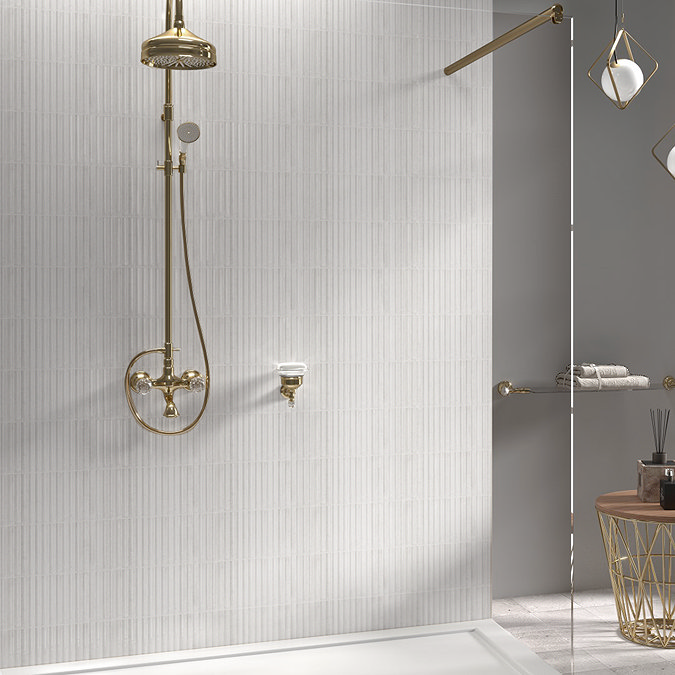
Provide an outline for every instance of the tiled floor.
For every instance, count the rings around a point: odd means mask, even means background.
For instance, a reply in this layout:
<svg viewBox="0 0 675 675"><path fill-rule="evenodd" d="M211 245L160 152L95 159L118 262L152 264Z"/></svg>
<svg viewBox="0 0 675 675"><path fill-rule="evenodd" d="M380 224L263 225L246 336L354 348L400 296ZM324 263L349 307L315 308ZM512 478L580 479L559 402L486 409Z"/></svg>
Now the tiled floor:
<svg viewBox="0 0 675 675"><path fill-rule="evenodd" d="M627 640L619 633L615 607L611 590L576 592L574 598L573 625L570 619L570 596L561 594L521 597L493 601L493 619L514 635L548 663L562 673L584 673L602 675L613 673L643 675L670 673L675 675L675 650L639 646Z"/></svg>

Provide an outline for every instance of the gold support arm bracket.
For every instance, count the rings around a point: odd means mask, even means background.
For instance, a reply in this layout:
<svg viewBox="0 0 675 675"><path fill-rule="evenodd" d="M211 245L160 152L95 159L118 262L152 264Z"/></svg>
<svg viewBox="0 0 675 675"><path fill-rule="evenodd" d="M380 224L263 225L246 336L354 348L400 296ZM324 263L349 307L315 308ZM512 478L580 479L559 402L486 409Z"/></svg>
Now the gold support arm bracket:
<svg viewBox="0 0 675 675"><path fill-rule="evenodd" d="M550 21L555 24L560 24L563 20L563 7L559 4L555 4L546 10L516 27L466 56L443 69L444 73L447 77L477 60L493 52L501 47L518 38L530 31Z"/></svg>

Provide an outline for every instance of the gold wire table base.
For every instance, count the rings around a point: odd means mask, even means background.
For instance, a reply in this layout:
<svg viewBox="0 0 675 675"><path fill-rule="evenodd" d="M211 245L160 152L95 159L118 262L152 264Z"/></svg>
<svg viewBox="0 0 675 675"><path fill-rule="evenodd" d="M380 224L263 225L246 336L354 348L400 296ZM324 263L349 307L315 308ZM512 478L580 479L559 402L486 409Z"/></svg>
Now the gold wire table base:
<svg viewBox="0 0 675 675"><path fill-rule="evenodd" d="M675 648L675 543L672 530L673 523L645 521L608 514L598 510L597 512L615 600L620 631L629 640L642 645L671 649Z"/></svg>

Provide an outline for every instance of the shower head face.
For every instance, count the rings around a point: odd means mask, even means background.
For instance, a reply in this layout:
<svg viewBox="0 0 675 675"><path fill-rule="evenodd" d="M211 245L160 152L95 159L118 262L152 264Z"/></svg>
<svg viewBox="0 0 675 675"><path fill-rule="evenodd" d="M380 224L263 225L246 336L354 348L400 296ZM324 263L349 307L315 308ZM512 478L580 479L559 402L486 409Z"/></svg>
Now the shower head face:
<svg viewBox="0 0 675 675"><path fill-rule="evenodd" d="M142 43L141 62L151 67L167 69L180 69L193 70L210 68L216 66L216 50L212 44L181 27L175 27Z"/></svg>
<svg viewBox="0 0 675 675"><path fill-rule="evenodd" d="M197 141L200 135L200 128L195 122L186 122L179 125L177 129L177 134L180 141L184 143L191 143Z"/></svg>

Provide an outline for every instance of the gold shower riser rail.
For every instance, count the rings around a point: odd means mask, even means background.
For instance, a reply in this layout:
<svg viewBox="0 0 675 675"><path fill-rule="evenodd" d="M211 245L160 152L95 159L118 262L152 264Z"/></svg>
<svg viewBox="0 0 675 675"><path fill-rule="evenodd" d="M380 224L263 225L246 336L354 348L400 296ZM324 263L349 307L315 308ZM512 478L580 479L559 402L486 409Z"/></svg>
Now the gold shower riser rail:
<svg viewBox="0 0 675 675"><path fill-rule="evenodd" d="M487 55L536 28L550 21L555 24L560 24L563 20L563 8L560 4L556 4L551 7L523 23L459 60L444 68L444 74L448 76L467 66L477 60Z"/></svg>

